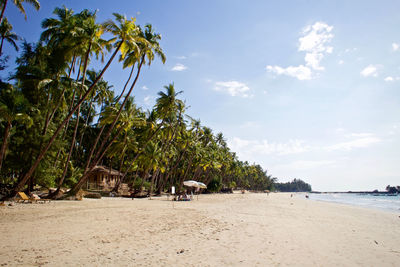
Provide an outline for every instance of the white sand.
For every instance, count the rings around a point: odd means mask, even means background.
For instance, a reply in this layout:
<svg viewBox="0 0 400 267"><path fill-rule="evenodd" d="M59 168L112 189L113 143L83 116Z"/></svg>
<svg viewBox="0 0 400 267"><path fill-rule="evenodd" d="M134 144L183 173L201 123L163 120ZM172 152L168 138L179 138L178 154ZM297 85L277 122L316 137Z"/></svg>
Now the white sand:
<svg viewBox="0 0 400 267"><path fill-rule="evenodd" d="M144 199L138 200L110 198L72 202L65 201L53 202L49 204L17 204L11 207L0 207L0 266L148 266L304 266L400 266L400 213L388 212L335 204L311 201L298 197L292 198L287 194L234 194L232 195L201 195L199 201L183 202L166 201L166 198Z"/></svg>

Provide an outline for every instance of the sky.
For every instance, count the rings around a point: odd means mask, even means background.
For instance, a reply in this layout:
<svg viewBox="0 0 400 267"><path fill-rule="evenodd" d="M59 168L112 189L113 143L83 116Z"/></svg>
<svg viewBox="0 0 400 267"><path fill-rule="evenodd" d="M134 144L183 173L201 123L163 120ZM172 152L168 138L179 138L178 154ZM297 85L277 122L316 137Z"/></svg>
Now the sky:
<svg viewBox="0 0 400 267"><path fill-rule="evenodd" d="M297 177L309 183L317 191L384 190L387 184L400 185L400 31L400 1L272 1L208 0L202 1L186 0L106 1L94 0L76 1L42 0L39 13L26 4L27 20L10 4L5 12L16 33L30 42L36 42L41 32L40 22L45 18L51 17L54 8L64 5L78 13L83 9L98 10L98 22L112 18L113 11L136 19L140 26L150 22L157 32L162 34L161 45L167 57L164 66L159 60L144 69L134 92L136 102L145 109L150 109L163 86L174 83L176 89L184 91L181 96L189 107L187 114L201 120L202 125L212 128L214 133L223 132L230 148L241 160L259 164L282 183ZM129 74L118 62L114 62L104 76L113 85L116 92L120 91ZM5 52L13 60L16 54L6 43Z"/></svg>

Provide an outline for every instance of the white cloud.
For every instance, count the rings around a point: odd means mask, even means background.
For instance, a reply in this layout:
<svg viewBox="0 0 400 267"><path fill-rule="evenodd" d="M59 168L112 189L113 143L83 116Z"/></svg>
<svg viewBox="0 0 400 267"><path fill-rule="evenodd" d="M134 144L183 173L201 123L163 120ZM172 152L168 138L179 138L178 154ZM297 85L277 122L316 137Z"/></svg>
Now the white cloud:
<svg viewBox="0 0 400 267"><path fill-rule="evenodd" d="M231 150L241 154L251 155L256 154L268 155L267 154L285 155L301 153L309 151L309 147L304 145L304 141L299 140L295 139L296 140L290 140L286 143L271 143L266 140L250 140L242 139L235 136L232 140L228 140L229 146L233 149Z"/></svg>
<svg viewBox="0 0 400 267"><path fill-rule="evenodd" d="M299 51L303 51L307 52L305 56L305 61L307 66L309 66L315 70L323 70L324 68L319 65L321 61L326 53L332 53L333 47L326 45L330 42L334 35L331 32L334 26L330 26L323 22L317 22L313 25L306 26L302 32L304 36L299 39Z"/></svg>
<svg viewBox="0 0 400 267"><path fill-rule="evenodd" d="M396 123L391 126L391 130L389 130L388 134L390 135L394 135L398 133L400 129L400 123Z"/></svg>
<svg viewBox="0 0 400 267"><path fill-rule="evenodd" d="M371 145L379 143L383 140L371 134L365 135L366 134L362 135L359 137L351 141L349 141L338 143L324 148L328 151L335 151L337 150L348 151L352 150L356 148L365 148L370 146Z"/></svg>
<svg viewBox="0 0 400 267"><path fill-rule="evenodd" d="M378 76L378 67L377 65L373 65L371 64L369 65L363 69L360 73L362 76L367 77L371 76L376 77Z"/></svg>
<svg viewBox="0 0 400 267"><path fill-rule="evenodd" d="M372 133L348 133L350 134L346 134L345 137L349 138L353 138L353 137L357 138L361 138L372 137L375 135Z"/></svg>
<svg viewBox="0 0 400 267"><path fill-rule="evenodd" d="M336 161L328 160L321 160L317 161L313 160L297 160L299 161L295 161L288 164L279 165L275 166L274 170L280 171L281 170L286 170L288 169L296 171L297 170L307 170L320 167L322 166L326 166L331 165L336 163Z"/></svg>
<svg viewBox="0 0 400 267"><path fill-rule="evenodd" d="M340 65L344 64L344 61L343 60L339 60L338 63Z"/></svg>
<svg viewBox="0 0 400 267"><path fill-rule="evenodd" d="M176 56L177 59L182 60L186 59L188 57L181 55L183 56Z"/></svg>
<svg viewBox="0 0 400 267"><path fill-rule="evenodd" d="M340 127L335 129L335 133L340 134L344 133L346 130L343 128Z"/></svg>
<svg viewBox="0 0 400 267"><path fill-rule="evenodd" d="M249 94L250 89L246 84L236 81L228 81L226 82L216 82L214 88L214 90L228 93L232 96L249 97L253 96Z"/></svg>
<svg viewBox="0 0 400 267"><path fill-rule="evenodd" d="M306 52L304 59L305 61L305 65L294 66L290 66L286 68L278 66L273 66L269 65L266 67L267 71L275 73L279 75L283 74L289 76L294 77L300 80L309 80L313 78L312 71L320 71L324 70L324 67L320 65L320 63L326 54L332 53L334 47L326 45L332 40L334 35L331 32L334 27L322 22L317 22L312 25L309 25L304 28L301 33L303 35L299 39L299 44L298 51Z"/></svg>
<svg viewBox="0 0 400 267"><path fill-rule="evenodd" d="M248 121L239 126L240 128L245 129L249 129L249 128L253 129L257 129L261 127L261 126L258 122L252 121Z"/></svg>
<svg viewBox="0 0 400 267"><path fill-rule="evenodd" d="M266 69L270 72L277 73L275 74L281 75L283 74L289 76L294 77L300 80L308 80L312 79L312 73L311 69L303 65L296 66L298 67L291 66L284 68L277 66L267 66Z"/></svg>
<svg viewBox="0 0 400 267"><path fill-rule="evenodd" d="M184 65L180 63L178 63L170 70L175 71L183 71L187 69L188 68Z"/></svg>
<svg viewBox="0 0 400 267"><path fill-rule="evenodd" d="M144 97L143 101L146 106L152 106L152 104L155 100L155 96L149 95L148 95Z"/></svg>
<svg viewBox="0 0 400 267"><path fill-rule="evenodd" d="M347 50L346 48L344 52L346 53L353 52L354 52L358 50L357 48L347 48Z"/></svg>
<svg viewBox="0 0 400 267"><path fill-rule="evenodd" d="M389 76L385 78L384 81L389 82L397 81L400 80L400 77L395 77Z"/></svg>
<svg viewBox="0 0 400 267"><path fill-rule="evenodd" d="M393 51L398 51L400 47L400 45L396 43L392 43L392 47Z"/></svg>
<svg viewBox="0 0 400 267"><path fill-rule="evenodd" d="M144 90L148 90L149 88L146 86L142 86L143 91Z"/></svg>
<svg viewBox="0 0 400 267"><path fill-rule="evenodd" d="M382 142L382 139L378 137L373 133L364 132L360 133L355 133L347 132L344 128L340 128L336 130L336 133L343 137L347 139L350 139L350 141L345 140L344 142L340 142L335 144L322 147L320 148L327 151L337 151L335 150L349 151L358 148L363 148Z"/></svg>

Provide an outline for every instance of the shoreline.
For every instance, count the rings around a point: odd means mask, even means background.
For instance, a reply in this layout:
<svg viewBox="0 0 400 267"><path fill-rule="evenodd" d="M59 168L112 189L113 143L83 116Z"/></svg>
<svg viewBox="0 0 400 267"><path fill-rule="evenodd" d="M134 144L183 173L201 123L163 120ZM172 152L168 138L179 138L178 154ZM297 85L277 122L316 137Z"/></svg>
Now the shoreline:
<svg viewBox="0 0 400 267"><path fill-rule="evenodd" d="M313 201L348 205L354 207L360 207L368 209L386 211L391 212L400 213L400 200L398 196L386 195L359 194L339 193L329 193L319 194L309 193L309 199ZM338 195L340 196L337 198L328 198Z"/></svg>
<svg viewBox="0 0 400 267"><path fill-rule="evenodd" d="M0 207L0 233L3 241L0 245L0 263L9 266L23 265L72 266L114 265L123 266L141 265L152 266L170 266L174 264L189 266L275 266L279 265L326 266L351 265L393 266L400 261L400 216L396 213L334 203L322 202L290 197L290 193L247 194L222 194L200 195L198 200L183 202L167 201L167 197L153 197L153 200L143 199L105 198L97 200L87 199L80 201L56 201L44 204L17 204L11 207Z"/></svg>

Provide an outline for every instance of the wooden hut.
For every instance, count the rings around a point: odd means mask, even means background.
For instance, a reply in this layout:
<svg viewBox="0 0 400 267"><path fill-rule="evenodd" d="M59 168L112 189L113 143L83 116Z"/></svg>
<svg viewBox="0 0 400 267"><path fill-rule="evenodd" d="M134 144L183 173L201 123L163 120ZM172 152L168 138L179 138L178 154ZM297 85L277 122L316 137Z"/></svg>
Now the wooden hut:
<svg viewBox="0 0 400 267"><path fill-rule="evenodd" d="M108 191L112 190L117 183L118 183L122 176L122 173L113 169L102 166L96 166L92 171L89 176L87 180L86 187L85 189L96 190L101 190Z"/></svg>

